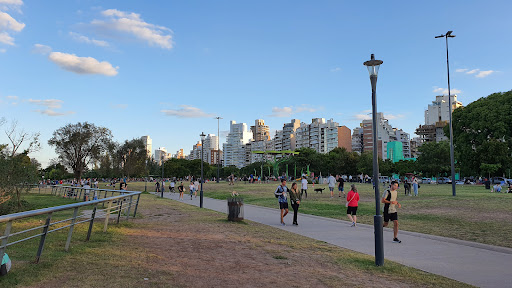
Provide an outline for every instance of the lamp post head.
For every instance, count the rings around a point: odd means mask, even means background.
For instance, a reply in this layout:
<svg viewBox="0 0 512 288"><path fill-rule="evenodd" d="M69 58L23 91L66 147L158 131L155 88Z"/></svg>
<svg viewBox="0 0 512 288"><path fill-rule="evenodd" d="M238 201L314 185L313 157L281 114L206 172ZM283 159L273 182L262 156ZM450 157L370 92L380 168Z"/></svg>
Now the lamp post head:
<svg viewBox="0 0 512 288"><path fill-rule="evenodd" d="M367 61L363 63L366 67L367 66L370 76L374 76L376 77L378 76L378 72L380 65L384 62L381 60L375 60L375 58L374 54L371 54L371 60Z"/></svg>
<svg viewBox="0 0 512 288"><path fill-rule="evenodd" d="M205 136L206 136L203 131L200 135L201 139L201 141L204 141L205 140Z"/></svg>

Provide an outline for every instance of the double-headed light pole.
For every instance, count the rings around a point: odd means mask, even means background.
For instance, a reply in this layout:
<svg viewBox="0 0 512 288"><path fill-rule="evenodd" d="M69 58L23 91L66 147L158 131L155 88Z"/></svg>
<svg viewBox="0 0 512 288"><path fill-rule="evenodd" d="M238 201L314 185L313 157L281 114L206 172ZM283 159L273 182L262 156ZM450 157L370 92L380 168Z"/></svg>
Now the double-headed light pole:
<svg viewBox="0 0 512 288"><path fill-rule="evenodd" d="M452 193L453 196L456 196L455 175L454 154L453 138L452 115L452 110L453 110L451 97L450 84L449 62L448 51L448 38L453 38L456 36L451 34L454 31L448 31L447 33L434 37L437 38L446 38L446 55L447 63L448 85L448 89L449 121L450 144L450 153L451 171Z"/></svg>
<svg viewBox="0 0 512 288"><path fill-rule="evenodd" d="M204 180L203 165L203 160L204 144L205 136L206 136L203 131L200 135L201 139L201 177L200 182L201 180L200 195L200 208L203 208L203 184Z"/></svg>
<svg viewBox="0 0 512 288"><path fill-rule="evenodd" d="M378 72L379 68L383 61L379 60L375 60L374 54L371 54L371 60L364 62L364 65L367 66L369 72L372 90L372 121L373 153L373 181L375 192L376 213L374 217L375 250L375 262L376 266L382 266L384 262L383 233L383 221L380 209L380 203L379 180L378 154L377 129L377 113L376 90Z"/></svg>

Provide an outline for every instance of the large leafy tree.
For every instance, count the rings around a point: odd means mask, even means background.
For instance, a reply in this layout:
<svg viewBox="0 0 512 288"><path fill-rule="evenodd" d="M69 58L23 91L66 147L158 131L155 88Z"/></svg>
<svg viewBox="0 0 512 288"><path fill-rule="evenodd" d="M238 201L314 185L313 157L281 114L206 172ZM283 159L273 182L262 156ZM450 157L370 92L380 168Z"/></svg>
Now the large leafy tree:
<svg viewBox="0 0 512 288"><path fill-rule="evenodd" d="M141 138L138 139L126 140L124 144L119 147L117 151L117 156L121 165L122 173L124 176L131 177L139 177L147 175L147 169L146 164L148 160L147 153L145 146Z"/></svg>
<svg viewBox="0 0 512 288"><path fill-rule="evenodd" d="M106 128L97 126L91 123L86 122L80 123L70 124L60 128L53 133L53 137L48 142L49 145L54 147L62 163L72 169L76 178L81 178L82 174L93 161L100 160L100 156L105 152L112 138L111 131Z"/></svg>
<svg viewBox="0 0 512 288"><path fill-rule="evenodd" d="M456 109L453 113L453 120L454 140L456 161L464 174L476 174L485 175L489 173L488 166L482 164L490 164L497 168L496 170L492 169L497 175L501 175L511 167L512 159L511 155L512 149L512 89L511 91L500 93L495 93L471 103L463 108Z"/></svg>
<svg viewBox="0 0 512 288"><path fill-rule="evenodd" d="M424 144L418 149L421 153L417 160L416 165L417 169L421 171L429 176L435 176L450 172L450 150L448 141L443 141L439 142L432 142Z"/></svg>

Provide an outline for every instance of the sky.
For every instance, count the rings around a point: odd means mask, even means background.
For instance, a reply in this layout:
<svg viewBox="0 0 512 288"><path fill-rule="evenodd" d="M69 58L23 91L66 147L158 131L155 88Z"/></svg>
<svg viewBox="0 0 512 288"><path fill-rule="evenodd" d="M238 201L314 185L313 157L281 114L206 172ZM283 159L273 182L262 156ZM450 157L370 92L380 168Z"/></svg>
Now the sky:
<svg viewBox="0 0 512 288"><path fill-rule="evenodd" d="M383 62L379 71L377 87L377 109L384 113L392 126L414 135L415 128L424 123L424 111L436 96L447 92L446 48L444 39L433 38L452 29L456 37L449 40L451 90L464 105L495 92L504 92L512 89L510 50L512 39L511 1L233 1L142 1L126 0L114 1L72 0L64 1L0 0L0 117L8 121L0 129L0 143L9 143L4 131L16 120L18 130L40 134L41 149L32 154L45 168L57 156L48 142L55 130L70 123L87 122L110 129L118 143L148 135L153 139L153 149L164 147L173 154L182 147L187 155L202 133L217 134L217 121L214 117L220 116L221 144L232 120L252 126L256 119L263 119L273 132L294 118L310 124L312 118L331 119L353 130L363 119L371 117L371 87L367 70L362 63L369 60L372 53Z"/></svg>

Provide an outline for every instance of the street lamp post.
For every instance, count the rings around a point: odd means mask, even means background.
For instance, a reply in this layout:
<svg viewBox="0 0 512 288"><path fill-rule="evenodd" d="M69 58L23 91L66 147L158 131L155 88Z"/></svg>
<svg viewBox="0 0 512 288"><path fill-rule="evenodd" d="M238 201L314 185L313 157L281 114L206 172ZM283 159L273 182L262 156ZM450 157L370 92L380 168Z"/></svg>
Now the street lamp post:
<svg viewBox="0 0 512 288"><path fill-rule="evenodd" d="M217 174L216 183L219 183L220 171L220 134L220 119L224 119L223 118L219 116L214 118L218 120L218 129L217 140L218 138L217 145Z"/></svg>
<svg viewBox="0 0 512 288"><path fill-rule="evenodd" d="M453 137L452 118L452 104L450 86L449 60L448 53L448 38L453 38L456 36L451 34L454 31L448 31L446 34L437 36L435 38L446 38L446 50L448 83L448 93L449 99L448 97L449 113L449 121L450 143L450 160L451 164L452 194L454 196L456 196L455 176L454 155Z"/></svg>
<svg viewBox="0 0 512 288"><path fill-rule="evenodd" d="M165 197L164 196L163 191L164 191L163 187L164 183L164 155L162 155L161 158L162 162L161 160L162 170L162 186L160 190L161 190L161 198Z"/></svg>
<svg viewBox="0 0 512 288"><path fill-rule="evenodd" d="M206 136L203 131L200 135L201 139L201 178L200 197L200 208L203 208L203 184L204 180L203 169L203 160L204 144L205 136Z"/></svg>
<svg viewBox="0 0 512 288"><path fill-rule="evenodd" d="M384 262L383 233L383 221L380 209L380 197L378 181L379 171L378 163L377 122L377 113L376 90L377 79L379 67L384 61L379 60L375 60L374 54L371 54L371 60L364 62L364 65L367 66L370 76L372 91L372 123L373 135L372 133L373 141L373 180L375 192L376 215L374 215L375 252L375 262L376 266L382 266Z"/></svg>

